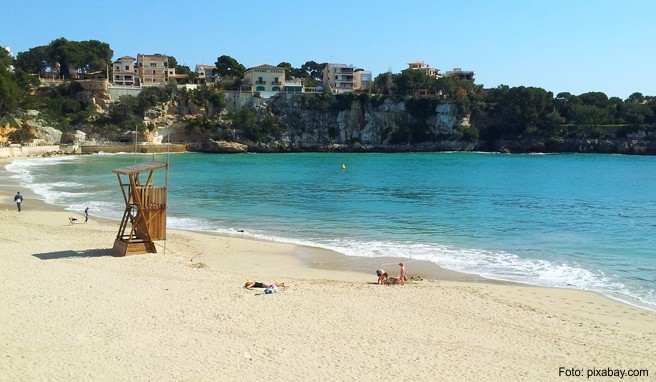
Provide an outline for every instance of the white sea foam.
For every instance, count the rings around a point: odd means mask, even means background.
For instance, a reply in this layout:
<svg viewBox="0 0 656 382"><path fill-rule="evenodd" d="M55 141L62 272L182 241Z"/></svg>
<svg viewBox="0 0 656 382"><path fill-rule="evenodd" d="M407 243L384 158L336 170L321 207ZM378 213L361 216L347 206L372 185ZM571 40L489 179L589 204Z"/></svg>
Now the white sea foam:
<svg viewBox="0 0 656 382"><path fill-rule="evenodd" d="M187 217L181 217L169 216L167 219L167 225L172 228L187 230L202 231L206 231L210 232L214 229L207 220L202 219Z"/></svg>
<svg viewBox="0 0 656 382"><path fill-rule="evenodd" d="M629 261L625 264L617 264L618 257L610 254L607 261L600 255L591 257L587 253L597 248L594 236L575 233L569 238L564 232L571 233L566 223L557 236L547 238L543 232L537 241L529 236L517 252L475 248L467 248L467 244L444 245L437 243L424 241L432 238L414 233L407 235L409 241L405 242L403 236L396 232L371 234L366 223L356 219L345 224L356 227L367 226L360 232L349 229L341 234L323 224L294 215L286 218L284 225L287 232L274 224L270 226L257 220L261 218L252 214L240 215L241 211L232 211L226 215L226 221L214 217L200 218L189 216L195 214L201 215L205 211L187 210L185 203L177 203L178 211L169 210L168 223L169 228L211 232L225 235L250 237L263 240L326 248L351 256L379 257L396 256L409 259L428 260L448 269L479 275L490 278L545 286L572 288L595 291L616 299L651 309L656 310L656 293L652 287L653 282L644 271L636 272ZM120 219L125 208L119 195L110 195L103 190L90 190L97 195L90 194L73 178L67 178L65 182L33 185L33 189L50 203L65 206L68 210L80 212L89 205L92 216ZM72 157L19 160L12 162L6 169L14 173L20 182L33 183L31 166L55 165L63 161L76 160ZM553 242L576 251L567 251L559 258L548 254L559 253L560 247L543 244ZM617 270L627 269L627 274L644 278L634 280L628 276L611 274ZM588 250L578 257L576 249L582 242ZM474 243L479 236L474 229L470 234ZM176 211L190 217L175 216ZM531 253L525 248L536 248L535 253ZM500 238L500 247L504 247L504 239ZM504 248L515 248L514 242ZM134 154L103 154L109 156ZM464 240L456 240L449 243L458 243Z"/></svg>
<svg viewBox="0 0 656 382"><path fill-rule="evenodd" d="M62 182L58 182L50 183L51 188L62 188L77 189L85 187L85 184L77 182L63 181Z"/></svg>
<svg viewBox="0 0 656 382"><path fill-rule="evenodd" d="M131 155L135 155L135 153L127 151L125 152L114 152L112 153L108 152L100 151L96 153L93 155L106 156L116 156ZM142 153L136 153L138 155Z"/></svg>
<svg viewBox="0 0 656 382"><path fill-rule="evenodd" d="M244 231L240 233L257 239L330 249L348 256L375 257L400 257L409 259L430 261L446 269L477 275L491 279L523 283L530 285L577 289L597 292L624 302L656 311L656 296L654 290L645 290L630 287L616 278L606 275L600 271L591 270L572 262L555 261L540 259L523 258L506 252L475 249L466 249L443 245L375 241L371 242L362 242L351 240L312 241L286 238L261 233ZM215 230L215 232L233 234L240 231L234 230Z"/></svg>
<svg viewBox="0 0 656 382"><path fill-rule="evenodd" d="M82 213L86 207L89 207L91 217L98 217L110 219L119 220L122 218L125 206L119 203L91 200L84 203L78 203L70 205L65 209Z"/></svg>
<svg viewBox="0 0 656 382"><path fill-rule="evenodd" d="M32 172L34 168L38 167L59 165L61 163L75 160L75 157L55 157L53 158L40 158L20 159L14 160L5 166L6 171L13 173L10 178L15 179L23 186L31 189L39 197L48 203L57 204L57 193L52 192L52 188L59 184L60 187L69 187L65 182L52 184L40 183L36 183Z"/></svg>
<svg viewBox="0 0 656 382"><path fill-rule="evenodd" d="M60 157L37 158L23 159L16 159L6 165L5 167L8 171L15 172L22 172L22 169L52 165L57 165L62 163L76 160L76 157L72 156L64 156Z"/></svg>
<svg viewBox="0 0 656 382"><path fill-rule="evenodd" d="M43 183L35 183L30 185L30 188L47 203L55 205L58 205L67 207L72 205L76 201L88 199L91 194L86 192L64 191L60 189L63 188L55 183L51 184ZM81 190L82 184L73 188L80 187Z"/></svg>

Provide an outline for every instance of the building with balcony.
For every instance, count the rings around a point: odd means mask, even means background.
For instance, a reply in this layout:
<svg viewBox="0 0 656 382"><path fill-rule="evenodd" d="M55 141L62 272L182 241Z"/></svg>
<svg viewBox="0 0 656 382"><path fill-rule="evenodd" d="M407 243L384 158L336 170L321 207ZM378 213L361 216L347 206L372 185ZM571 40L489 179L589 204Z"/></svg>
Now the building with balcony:
<svg viewBox="0 0 656 382"><path fill-rule="evenodd" d="M136 59L132 57L128 56L124 56L117 59L113 64L112 85L129 86L139 86L139 80L136 69L136 64L135 66Z"/></svg>
<svg viewBox="0 0 656 382"><path fill-rule="evenodd" d="M142 86L159 86L168 84L171 71L175 74L175 68L168 68L168 56L160 54L151 55L137 54L137 72Z"/></svg>
<svg viewBox="0 0 656 382"><path fill-rule="evenodd" d="M354 89L354 70L353 65L340 64L334 63L328 63L323 70L323 85L333 93L337 93L352 92Z"/></svg>
<svg viewBox="0 0 656 382"><path fill-rule="evenodd" d="M413 70L417 70L422 72L430 77L437 78L442 77L439 73L439 69L431 67L423 62L419 61L414 61L416 62L412 62L408 63L409 67L409 69Z"/></svg>
<svg viewBox="0 0 656 382"><path fill-rule="evenodd" d="M371 71L366 71L361 69L357 69L354 73L354 90L366 90L370 89L373 85L373 77Z"/></svg>
<svg viewBox="0 0 656 382"><path fill-rule="evenodd" d="M283 88L284 92L289 93L302 93L304 92L304 88L303 83L301 79L293 79L291 80L285 80L285 84Z"/></svg>
<svg viewBox="0 0 656 382"><path fill-rule="evenodd" d="M216 66L199 64L195 66L195 71L198 77L200 83L211 83L216 82L217 78L217 70Z"/></svg>
<svg viewBox="0 0 656 382"><path fill-rule="evenodd" d="M270 94L274 94L283 90L285 86L285 69L279 67L268 65L261 65L247 69L244 73L242 91L258 92L263 96Z"/></svg>

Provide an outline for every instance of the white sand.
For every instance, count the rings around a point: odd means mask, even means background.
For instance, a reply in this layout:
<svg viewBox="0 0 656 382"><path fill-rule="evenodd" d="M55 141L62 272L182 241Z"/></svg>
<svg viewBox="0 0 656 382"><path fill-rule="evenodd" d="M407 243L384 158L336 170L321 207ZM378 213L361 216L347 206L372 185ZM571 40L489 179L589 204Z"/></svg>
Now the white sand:
<svg viewBox="0 0 656 382"><path fill-rule="evenodd" d="M340 255L295 246L183 232L170 232L164 253L163 242L158 243L159 254L113 257L110 252L119 224L92 218L88 224L68 225L69 213L26 199L23 212L18 213L11 202L12 194L6 191L0 195L0 241L0 381L298 381L341 380L464 381L535 381L580 380L559 375L559 367L580 369L584 379L588 369L648 369L649 376L629 380L656 380L656 313L629 306L587 292L492 283L427 280L399 286L375 286L376 274L307 267L307 258L329 259ZM241 288L247 279L287 282L290 286L272 295Z"/></svg>

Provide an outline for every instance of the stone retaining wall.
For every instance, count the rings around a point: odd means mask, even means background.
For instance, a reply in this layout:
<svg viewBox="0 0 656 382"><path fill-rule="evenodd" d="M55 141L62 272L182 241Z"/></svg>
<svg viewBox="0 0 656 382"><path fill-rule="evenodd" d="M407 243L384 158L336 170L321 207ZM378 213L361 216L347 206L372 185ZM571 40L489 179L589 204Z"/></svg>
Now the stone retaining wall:
<svg viewBox="0 0 656 382"><path fill-rule="evenodd" d="M72 154L77 153L77 146L46 145L48 146L22 146L0 147L0 158L27 157L33 157L53 155L64 154Z"/></svg>
<svg viewBox="0 0 656 382"><path fill-rule="evenodd" d="M135 145L114 145L110 144L108 145L84 145L80 147L81 154L90 154L102 152L107 153L134 153L135 151ZM136 151L139 153L162 153L173 152L178 153L187 151L185 144L146 144L144 145L136 145Z"/></svg>
<svg viewBox="0 0 656 382"><path fill-rule="evenodd" d="M20 146L0 147L0 158L33 157L61 155L64 154L92 154L101 152L110 153L119 153L121 152L132 153L136 150L134 145L86 145L82 146L72 145L46 145L42 146ZM176 152L174 153L186 152L187 148L185 144L160 144L156 145L150 144L136 146L139 153L159 153Z"/></svg>

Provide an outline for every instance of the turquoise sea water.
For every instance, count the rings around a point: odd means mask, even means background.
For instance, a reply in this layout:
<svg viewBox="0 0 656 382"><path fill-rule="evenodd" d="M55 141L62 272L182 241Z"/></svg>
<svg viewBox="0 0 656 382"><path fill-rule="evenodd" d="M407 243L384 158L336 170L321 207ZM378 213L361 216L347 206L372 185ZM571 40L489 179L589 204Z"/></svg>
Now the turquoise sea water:
<svg viewBox="0 0 656 382"><path fill-rule="evenodd" d="M608 155L516 155L471 153L356 154L310 154L180 155L103 155L17 160L6 166L16 180L48 202L80 213L89 205L92 215L120 219L124 206L113 168L154 160L169 161L169 227L242 235L329 248L351 256L396 256L433 261L442 267L492 278L548 286L576 288L593 291L656 311L656 157Z"/></svg>

